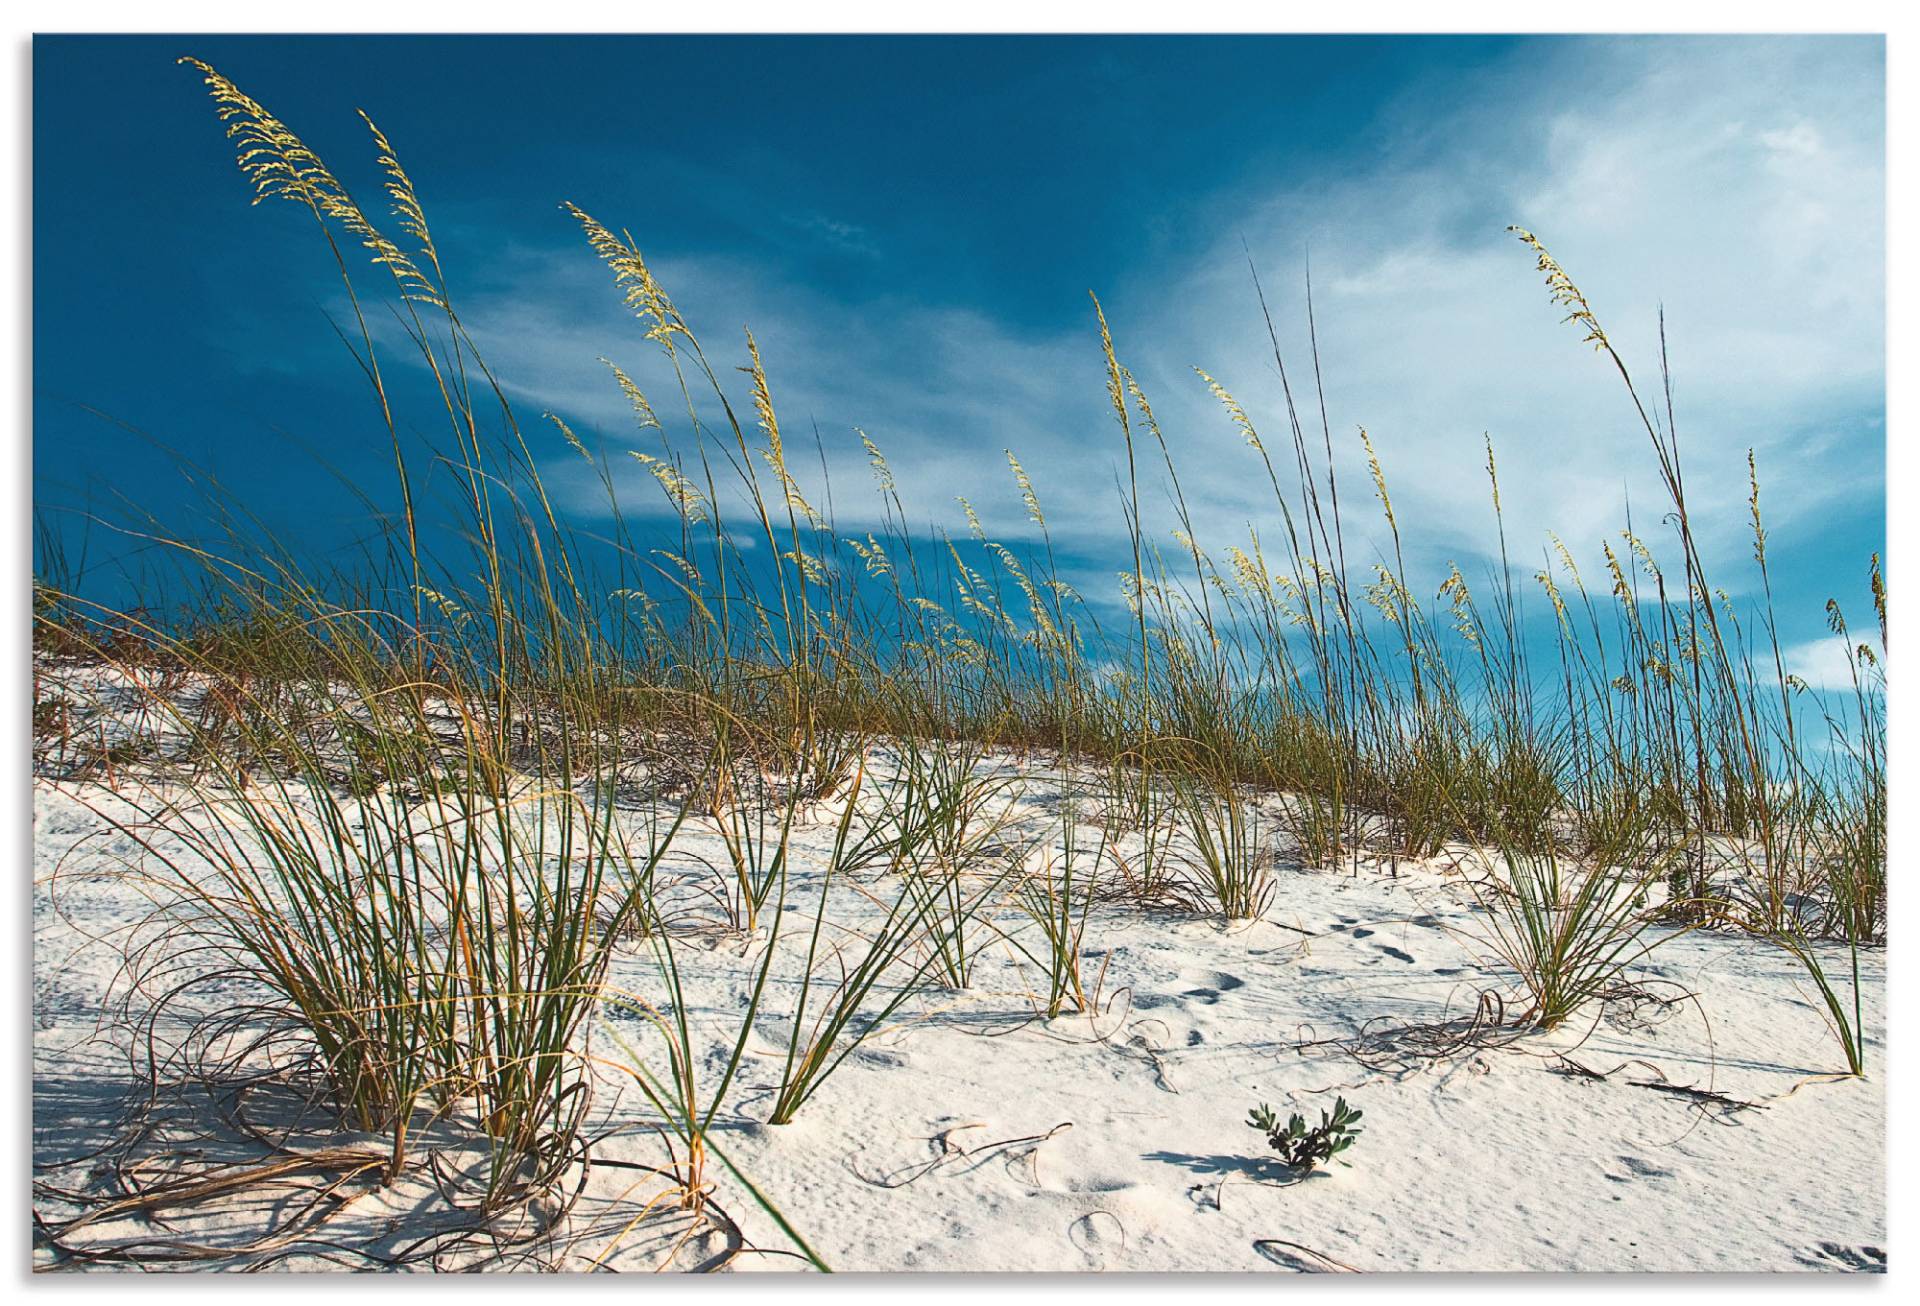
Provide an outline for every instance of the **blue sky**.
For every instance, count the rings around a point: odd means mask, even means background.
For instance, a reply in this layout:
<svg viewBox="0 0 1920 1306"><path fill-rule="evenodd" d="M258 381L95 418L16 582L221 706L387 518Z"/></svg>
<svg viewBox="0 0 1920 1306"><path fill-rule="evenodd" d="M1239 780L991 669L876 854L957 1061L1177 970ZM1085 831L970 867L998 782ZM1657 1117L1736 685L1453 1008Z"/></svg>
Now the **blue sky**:
<svg viewBox="0 0 1920 1306"><path fill-rule="evenodd" d="M1110 594L1121 524L1111 486L1117 448L1086 291L1101 293L1122 354L1154 399L1215 549L1272 520L1255 464L1191 367L1217 375L1276 441L1284 435L1278 381L1246 266L1258 264L1295 381L1308 369L1301 279L1310 255L1330 421L1357 498L1359 424L1375 437L1419 574L1436 586L1453 559L1472 575L1493 548L1479 444L1487 431L1499 450L1510 537L1529 570L1553 527L1593 573L1629 499L1644 527L1659 499L1646 447L1617 379L1562 326L1507 223L1537 230L1580 281L1644 385L1655 382L1656 312L1665 305L1691 489L1730 588L1744 586L1745 449L1757 449L1789 634L1804 672L1822 675L1821 604L1835 592L1864 620L1864 559L1884 541L1884 57L1878 38L40 38L34 47L35 495L42 510L108 504L116 492L184 526L191 490L156 441L207 467L281 535L327 551L365 529L357 505L316 470L313 450L357 482L381 484L387 445L363 386L327 320L344 308L324 248L292 205L252 207L196 76L172 62L190 52L216 65L301 133L371 205L379 181L354 108L366 108L395 143L421 190L464 314L529 425L550 408L613 452L641 444L596 357L610 356L658 391L658 363L562 211L566 199L633 233L720 363L745 361L740 326L753 326L789 428L820 427L843 525L868 512L857 424L886 448L913 510L933 525L961 529L960 493L1006 538L1028 529L1001 450L1020 453L1087 593ZM571 512L590 525L598 510L580 466L556 446L552 469ZM636 470L627 498L653 503Z"/></svg>

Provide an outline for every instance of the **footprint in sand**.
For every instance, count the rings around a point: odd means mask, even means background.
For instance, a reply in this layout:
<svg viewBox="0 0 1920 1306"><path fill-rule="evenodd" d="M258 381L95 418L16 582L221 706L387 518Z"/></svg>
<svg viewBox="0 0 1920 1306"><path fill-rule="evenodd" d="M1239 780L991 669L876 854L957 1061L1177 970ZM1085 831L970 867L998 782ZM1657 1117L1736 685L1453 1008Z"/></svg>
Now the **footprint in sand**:
<svg viewBox="0 0 1920 1306"><path fill-rule="evenodd" d="M1382 944L1376 946L1386 955L1405 963L1414 963L1416 959L1410 954L1396 947Z"/></svg>
<svg viewBox="0 0 1920 1306"><path fill-rule="evenodd" d="M1884 1250L1874 1245L1847 1246L1832 1242L1821 1242L1814 1251L1800 1253L1795 1258L1800 1264L1822 1270L1861 1273L1887 1273L1887 1256Z"/></svg>
<svg viewBox="0 0 1920 1306"><path fill-rule="evenodd" d="M1672 1179L1675 1172L1657 1166L1641 1158L1629 1155L1623 1155L1617 1158L1629 1173L1625 1175L1610 1174L1606 1176L1611 1182L1626 1183L1636 1179L1649 1180Z"/></svg>
<svg viewBox="0 0 1920 1306"><path fill-rule="evenodd" d="M1244 987L1245 981L1237 976L1221 971L1200 971L1183 974L1182 981L1196 986L1181 992L1181 997L1209 1005L1217 1004L1222 994Z"/></svg>

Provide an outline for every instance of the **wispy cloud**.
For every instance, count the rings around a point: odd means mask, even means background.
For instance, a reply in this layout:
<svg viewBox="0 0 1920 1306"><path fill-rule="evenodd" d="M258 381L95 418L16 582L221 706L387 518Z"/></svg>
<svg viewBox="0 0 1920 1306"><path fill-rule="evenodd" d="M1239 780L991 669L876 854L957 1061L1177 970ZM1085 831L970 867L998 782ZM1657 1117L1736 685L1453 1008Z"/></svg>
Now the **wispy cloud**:
<svg viewBox="0 0 1920 1306"><path fill-rule="evenodd" d="M1339 440L1363 424L1372 430L1408 519L1425 524L1433 548L1487 547L1486 490L1479 444L1485 430L1498 448L1512 537L1535 542L1549 525L1582 546L1618 524L1629 495L1644 523L1660 505L1647 447L1616 376L1561 327L1505 222L1537 230L1586 288L1650 401L1658 400L1658 312L1665 306L1676 376L1675 407L1697 505L1738 529L1746 446L1755 446L1778 525L1879 491L1883 376L1882 141L1877 50L1870 45L1614 42L1536 50L1388 148L1380 162L1334 185L1281 191L1258 205L1202 259L1178 330L1254 408L1272 411L1279 396L1271 362L1247 347L1242 235L1282 301L1282 340L1297 370L1309 355L1291 277L1311 242L1331 422Z"/></svg>
<svg viewBox="0 0 1920 1306"><path fill-rule="evenodd" d="M861 225L820 214L807 214L786 217L787 224L842 252L869 258L879 258L880 251L870 231Z"/></svg>
<svg viewBox="0 0 1920 1306"><path fill-rule="evenodd" d="M1883 490L1883 127L1881 50L1876 41L1712 40L1533 44L1472 82L1426 83L1376 111L1374 150L1331 171L1271 179L1214 197L1178 257L1115 271L1104 293L1122 352L1153 396L1204 524L1222 545L1245 524L1275 525L1264 477L1190 367L1216 374L1274 441L1285 437L1280 381L1248 272L1249 255L1263 277L1295 394L1317 439L1320 419L1302 289L1310 252L1328 426L1351 505L1367 497L1355 429L1372 432L1417 556L1429 567L1491 554L1482 432L1497 449L1510 540L1534 557L1553 527L1586 559L1632 508L1637 526L1654 529L1662 501L1645 440L1617 376L1563 327L1507 222L1537 230L1587 290L1649 400L1661 410L1658 313L1665 309L1689 487L1715 552L1732 558L1743 547L1746 448L1756 449L1775 533L1817 543L1823 515L1872 510ZM842 520L857 526L870 511L859 425L887 449L910 510L937 524L958 525L957 495L974 500L992 531L1020 535L1025 519L999 451L1014 448L1038 484L1056 532L1095 552L1117 536L1113 476L1120 450L1090 319L1086 330L1035 335L977 310L885 299L851 302L740 261L656 252L657 272L707 336L717 366L745 360L737 323L753 324L789 436L817 480L810 434L818 425ZM630 419L595 358L613 357L640 379L666 417L678 394L584 249L522 250L468 316L520 398L629 441ZM793 224L852 249L870 234L819 216ZM584 475L574 507L594 511ZM635 468L632 494L651 490Z"/></svg>
<svg viewBox="0 0 1920 1306"><path fill-rule="evenodd" d="M1782 649L1782 666L1788 674L1796 677L1812 688L1820 690L1853 689L1855 676L1853 646L1835 634L1823 638L1796 643ZM1864 674L1860 677L1863 683L1871 684L1871 677Z"/></svg>

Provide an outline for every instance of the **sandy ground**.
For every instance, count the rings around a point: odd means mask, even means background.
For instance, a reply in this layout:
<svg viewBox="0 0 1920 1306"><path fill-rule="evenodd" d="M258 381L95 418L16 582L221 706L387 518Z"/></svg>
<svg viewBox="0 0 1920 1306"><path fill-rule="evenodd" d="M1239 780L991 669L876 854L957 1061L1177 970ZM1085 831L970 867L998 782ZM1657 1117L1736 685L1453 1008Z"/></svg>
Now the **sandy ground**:
<svg viewBox="0 0 1920 1306"><path fill-rule="evenodd" d="M1486 961L1485 922L1445 865L1364 865L1339 871L1276 867L1277 890L1262 920L1229 924L1111 901L1093 909L1086 945L1097 1010L1047 1021L1035 1016L1033 965L988 931L971 989L928 991L844 1062L790 1125L765 1125L834 813L823 810L801 830L787 930L745 1068L716 1125L715 1143L834 1270L1846 1271L1885 1267L1883 953L1863 958L1871 1079L1832 1082L1840 1054L1804 974L1785 953L1749 938L1699 932L1665 941L1634 973L1679 1003L1614 1003L1549 1036L1463 1038L1481 991L1512 992L1512 979ZM153 904L124 870L138 851L95 813L117 799L98 782L35 780L35 1159L44 1183L97 1193L112 1188L117 1160L79 1160L106 1146L147 1093L128 1068L122 957ZM648 1110L617 1063L646 1040L646 1027L615 1005L588 1032L597 1070L595 1163L565 1224L488 1263L691 1267L728 1250L728 1236L668 1211L627 1227L661 1183L643 1169L668 1157ZM325 1239L398 1253L458 1218L424 1170L385 1190L364 1181L341 1190ZM682 944L693 1021L710 1045L706 1073L724 1063L764 940L710 930ZM177 1246L245 1241L300 1217L293 1197L265 1191L151 1217L136 1212L89 1227L89 1241L144 1237ZM1340 1094L1365 1111L1363 1135L1340 1164L1302 1179L1278 1169L1245 1116L1259 1101L1316 1118ZM145 1155L186 1154L149 1165L255 1161L218 1096L171 1091L146 1112ZM718 1163L715 1196L751 1249L730 1262L734 1270L794 1269L793 1243ZM154 1031L162 1045L236 997L219 982L189 990ZM657 1000L661 989L652 952L624 944L612 987ZM1026 784L1014 828L1059 830L1054 778ZM720 853L711 830L684 829L669 864L692 876ZM849 931L873 925L876 901L840 883L828 917ZM368 1264L294 1243L287 1268ZM1006 906L989 918L1018 939L1033 926ZM440 1263L473 1263L469 1246ZM73 1209L43 1196L50 1217Z"/></svg>

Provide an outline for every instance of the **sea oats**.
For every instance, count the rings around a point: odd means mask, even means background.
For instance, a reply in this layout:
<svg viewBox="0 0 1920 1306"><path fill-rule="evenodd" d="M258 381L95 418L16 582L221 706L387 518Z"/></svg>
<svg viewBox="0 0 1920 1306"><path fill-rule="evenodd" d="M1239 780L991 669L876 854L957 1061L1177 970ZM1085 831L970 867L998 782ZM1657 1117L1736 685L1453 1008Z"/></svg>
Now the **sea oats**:
<svg viewBox="0 0 1920 1306"><path fill-rule="evenodd" d="M637 246L631 239L618 237L580 208L569 202L562 206L581 226L592 249L613 272L616 286L621 290L627 307L643 320L652 323L645 334L672 353L675 335L689 335L686 325L664 290L654 278Z"/></svg>
<svg viewBox="0 0 1920 1306"><path fill-rule="evenodd" d="M236 162L255 190L255 204L276 197L307 205L319 218L337 223L370 251L373 263L385 267L394 277L405 299L444 307L442 290L402 250L376 228L325 164L281 121L208 64L188 56L178 61L200 71L236 153ZM392 152L376 129L375 136L385 157ZM419 223L419 236L430 243L422 216Z"/></svg>
<svg viewBox="0 0 1920 1306"><path fill-rule="evenodd" d="M661 424L650 404L638 386L621 367L605 357L601 357L598 361L608 368L622 393L627 399L641 428L663 429Z"/></svg>
<svg viewBox="0 0 1920 1306"><path fill-rule="evenodd" d="M855 428L856 433L864 448L878 488L882 494L890 494L896 491L896 487L891 470L881 450L863 429Z"/></svg>
<svg viewBox="0 0 1920 1306"><path fill-rule="evenodd" d="M1239 429L1246 444L1257 451L1264 453L1262 442L1251 420L1237 400L1216 380L1206 372L1197 367L1193 369L1217 400L1226 408L1233 423Z"/></svg>

